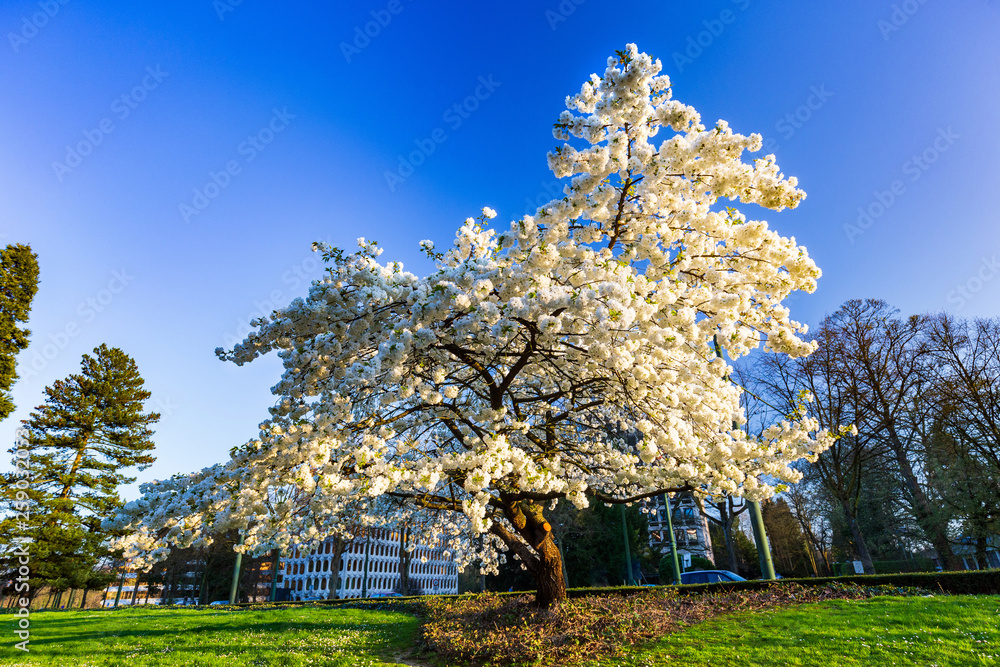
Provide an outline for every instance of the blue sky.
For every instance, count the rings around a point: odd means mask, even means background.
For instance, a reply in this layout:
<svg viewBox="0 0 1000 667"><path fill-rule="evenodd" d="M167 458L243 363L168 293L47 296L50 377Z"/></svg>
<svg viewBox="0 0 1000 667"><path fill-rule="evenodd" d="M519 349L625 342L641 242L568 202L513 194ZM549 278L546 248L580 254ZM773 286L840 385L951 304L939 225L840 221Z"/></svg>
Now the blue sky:
<svg viewBox="0 0 1000 667"><path fill-rule="evenodd" d="M233 344L252 318L302 295L321 269L309 245L318 240L351 249L359 236L380 240L386 254L418 272L429 268L416 246L424 237L446 245L462 220L489 204L505 222L557 191L544 157L556 144L550 131L566 97L628 41L662 60L677 98L698 108L707 124L723 118L739 133L761 132L785 173L797 176L809 196L797 210L761 216L806 246L824 272L818 291L789 301L795 318L814 324L848 298L881 297L908 313L948 310L966 317L1000 314L1000 237L997 233L1000 165L1000 5L986 0L851 1L822 3L713 0L699 3L566 1L435 4L413 0L325 3L206 0L169 4L67 0L6 1L0 13L0 241L30 243L39 256L42 282L31 313L32 344L19 358L18 411L0 426L3 442L12 443L15 426L42 400L44 387L79 369L80 356L104 341L135 357L163 419L156 432L158 463L139 475L142 481L200 468L225 459L229 448L255 435L281 370L274 357L241 368L216 360L213 349Z"/></svg>

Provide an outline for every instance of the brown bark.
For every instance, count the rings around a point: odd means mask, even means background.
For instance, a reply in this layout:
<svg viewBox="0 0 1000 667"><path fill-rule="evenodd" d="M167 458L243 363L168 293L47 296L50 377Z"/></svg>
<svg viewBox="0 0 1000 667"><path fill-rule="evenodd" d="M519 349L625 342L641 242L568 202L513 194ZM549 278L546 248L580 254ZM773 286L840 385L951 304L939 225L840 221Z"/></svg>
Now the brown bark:
<svg viewBox="0 0 1000 667"><path fill-rule="evenodd" d="M501 497L504 515L517 531L516 535L495 520L490 531L504 541L509 551L519 558L536 582L536 604L544 609L567 598L561 555L554 541L550 524L545 520L543 506L531 500L513 501L506 501Z"/></svg>
<svg viewBox="0 0 1000 667"><path fill-rule="evenodd" d="M399 573L400 577L399 584L399 593L404 596L414 594L411 588L409 573L412 553L406 550L408 539L408 527L404 524L400 529L399 558Z"/></svg>
<svg viewBox="0 0 1000 667"><path fill-rule="evenodd" d="M905 484L913 502L913 506L918 524L939 555L942 567L946 570L958 570L962 569L959 559L955 557L948 539L943 521L937 517L931 504L912 469L907 453L898 435L894 424L888 423L889 444L894 454Z"/></svg>
<svg viewBox="0 0 1000 667"><path fill-rule="evenodd" d="M803 537L803 544L807 554L813 573L813 577L819 577L819 573L815 557L812 549L808 539L804 534Z"/></svg>
<svg viewBox="0 0 1000 667"><path fill-rule="evenodd" d="M989 569L989 564L987 554L987 539L983 536L978 536L976 540L975 551L975 556L977 563L977 569Z"/></svg>
<svg viewBox="0 0 1000 667"><path fill-rule="evenodd" d="M741 509L737 510L731 496L713 504L720 516L717 520L710 514L703 512L704 516L710 521L720 526L724 535L729 570L735 573L740 571L741 562L736 549L733 526L739 514L746 510L749 505L745 503Z"/></svg>
<svg viewBox="0 0 1000 667"><path fill-rule="evenodd" d="M731 572L740 572L739 559L736 551L734 538L732 530L732 524L731 520L726 520L722 526L724 534L726 546L728 562L728 567Z"/></svg>
<svg viewBox="0 0 1000 667"><path fill-rule="evenodd" d="M336 599L339 591L340 573L345 542L342 537L338 536L334 538L332 557L331 560L331 577L327 595L327 599Z"/></svg>
<svg viewBox="0 0 1000 667"><path fill-rule="evenodd" d="M874 566L864 537L857 522L849 503L842 500L842 507L849 527L851 531L853 544L863 565L865 574L875 574Z"/></svg>

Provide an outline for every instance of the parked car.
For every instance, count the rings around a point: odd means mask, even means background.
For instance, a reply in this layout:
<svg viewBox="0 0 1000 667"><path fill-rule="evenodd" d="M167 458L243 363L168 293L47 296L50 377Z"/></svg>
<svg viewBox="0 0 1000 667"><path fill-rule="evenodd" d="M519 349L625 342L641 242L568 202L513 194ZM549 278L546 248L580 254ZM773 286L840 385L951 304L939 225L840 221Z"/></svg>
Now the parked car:
<svg viewBox="0 0 1000 667"><path fill-rule="evenodd" d="M681 584L699 584L706 583L727 582L746 581L744 578L733 572L724 570L704 570L681 573Z"/></svg>

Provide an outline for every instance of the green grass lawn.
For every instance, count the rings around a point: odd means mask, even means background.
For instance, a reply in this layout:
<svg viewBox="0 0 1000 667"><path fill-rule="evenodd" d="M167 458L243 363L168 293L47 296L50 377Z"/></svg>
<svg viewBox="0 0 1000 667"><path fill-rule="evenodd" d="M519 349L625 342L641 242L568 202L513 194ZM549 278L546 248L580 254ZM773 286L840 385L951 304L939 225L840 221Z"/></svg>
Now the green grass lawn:
<svg viewBox="0 0 1000 667"><path fill-rule="evenodd" d="M49 612L32 614L31 653L25 654L13 648L15 616L0 616L7 637L0 650L0 665L48 665L117 667L174 666L379 666L417 664L419 659L409 657L417 638L418 619L396 612L314 607L294 607L268 610L125 609L112 612ZM684 629L652 645L632 650L626 656L593 663L606 667L642 667L672 664L696 667L888 666L959 667L1000 664L1000 596L939 596L935 597L882 597L859 601L835 601L723 617Z"/></svg>
<svg viewBox="0 0 1000 667"><path fill-rule="evenodd" d="M1000 665L1000 596L938 596L934 597L881 597L860 601L825 602L763 612L739 614L716 619L673 634L656 644L632 651L624 657L593 663L608 667L642 667L668 664L689 667L777 667L809 666L837 667L848 666L964 667Z"/></svg>
<svg viewBox="0 0 1000 667"><path fill-rule="evenodd" d="M295 607L271 610L220 610L134 609L110 611L54 612L32 614L30 654L14 649L14 616L0 616L0 625L7 636L0 650L0 665L39 665L120 667L171 666L311 666L340 667L398 665L415 641L419 623L413 616L392 612L310 607Z"/></svg>

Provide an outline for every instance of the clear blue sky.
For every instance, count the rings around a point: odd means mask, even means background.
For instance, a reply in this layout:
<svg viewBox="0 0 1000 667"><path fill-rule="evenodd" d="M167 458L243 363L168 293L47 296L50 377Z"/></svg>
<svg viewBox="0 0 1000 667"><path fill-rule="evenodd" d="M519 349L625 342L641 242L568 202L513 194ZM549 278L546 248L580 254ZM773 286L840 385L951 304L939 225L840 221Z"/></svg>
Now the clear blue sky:
<svg viewBox="0 0 1000 667"><path fill-rule="evenodd" d="M81 355L104 341L134 356L164 418L157 429L157 462L140 480L192 470L226 459L229 448L255 436L281 369L274 357L240 368L216 360L213 349L231 345L250 319L305 293L307 281L321 273L309 244L318 239L350 249L359 235L381 241L387 254L420 272L428 267L416 250L421 238L447 245L459 222L489 204L504 221L523 215L530 201L555 190L544 156L556 143L550 131L566 97L628 41L662 59L677 98L698 108L707 124L725 118L739 133L762 132L786 174L798 176L809 197L796 211L764 215L776 229L806 245L824 272L817 293L792 299L793 316L813 324L849 297L882 297L908 313L948 310L967 316L1000 315L998 212L1000 208L1000 5L986 0L853 0L834 3L746 0L691 3L574 1L434 3L408 0L319 3L226 0L160 3L7 0L0 16L0 241L30 243L39 256L42 282L31 313L32 344L19 358L18 411L0 426L6 449L17 423L42 401L42 388L78 369ZM412 174L398 162L423 145ZM387 183L386 172L406 175L402 182Z"/></svg>

